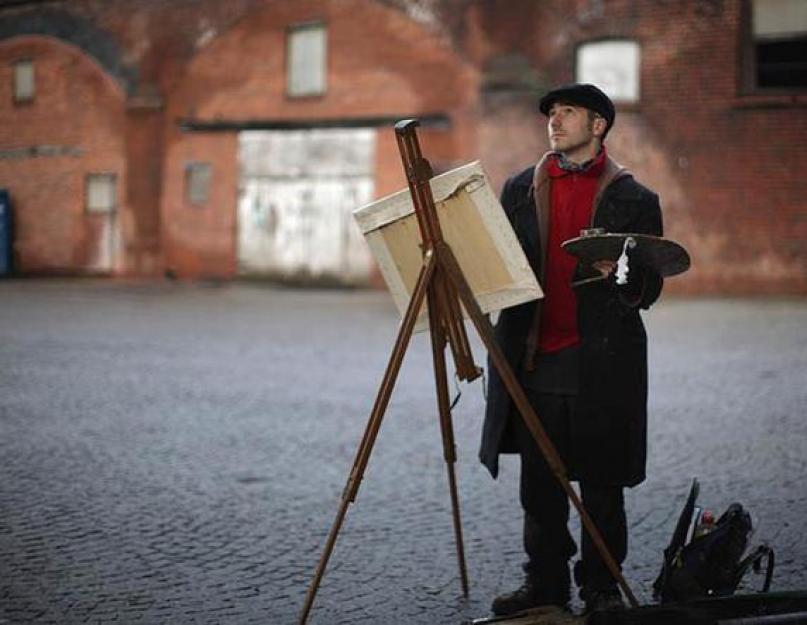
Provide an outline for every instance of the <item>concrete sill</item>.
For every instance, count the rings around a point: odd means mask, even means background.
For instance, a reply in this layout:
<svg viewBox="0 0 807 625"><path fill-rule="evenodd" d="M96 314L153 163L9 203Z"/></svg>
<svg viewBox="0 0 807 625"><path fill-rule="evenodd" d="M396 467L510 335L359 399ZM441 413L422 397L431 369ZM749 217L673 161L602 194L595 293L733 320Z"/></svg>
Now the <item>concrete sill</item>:
<svg viewBox="0 0 807 625"><path fill-rule="evenodd" d="M742 95L735 97L733 104L734 108L742 109L767 108L783 108L802 107L807 106L807 93L800 93L796 94L754 94Z"/></svg>

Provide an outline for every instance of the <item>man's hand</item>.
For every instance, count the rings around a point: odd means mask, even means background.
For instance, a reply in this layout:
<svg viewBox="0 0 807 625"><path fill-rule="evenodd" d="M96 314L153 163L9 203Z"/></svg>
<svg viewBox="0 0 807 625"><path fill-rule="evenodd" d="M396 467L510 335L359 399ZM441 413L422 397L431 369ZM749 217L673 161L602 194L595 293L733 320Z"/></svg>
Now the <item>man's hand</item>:
<svg viewBox="0 0 807 625"><path fill-rule="evenodd" d="M602 260L598 261L594 261L592 264L592 267L601 273L603 277L608 277L611 273L615 271L617 265L616 261L606 260Z"/></svg>

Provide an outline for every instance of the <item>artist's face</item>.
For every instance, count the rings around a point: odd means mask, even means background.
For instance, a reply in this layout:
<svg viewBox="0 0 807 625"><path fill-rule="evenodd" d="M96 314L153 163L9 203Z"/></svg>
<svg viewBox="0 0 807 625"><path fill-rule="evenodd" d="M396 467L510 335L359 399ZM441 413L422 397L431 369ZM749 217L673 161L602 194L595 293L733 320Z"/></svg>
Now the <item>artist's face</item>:
<svg viewBox="0 0 807 625"><path fill-rule="evenodd" d="M554 103L548 113L548 133L550 145L553 150L564 153L567 157L573 160L577 156L587 156L596 154L600 140L605 128L605 120L597 116L592 120L588 110L582 107L570 104L560 103Z"/></svg>

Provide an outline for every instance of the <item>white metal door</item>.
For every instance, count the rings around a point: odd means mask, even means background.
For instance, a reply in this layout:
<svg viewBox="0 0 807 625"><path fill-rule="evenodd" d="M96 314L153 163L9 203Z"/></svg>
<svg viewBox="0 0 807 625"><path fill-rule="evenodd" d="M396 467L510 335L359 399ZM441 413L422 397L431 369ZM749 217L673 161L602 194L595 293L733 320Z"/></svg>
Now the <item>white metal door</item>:
<svg viewBox="0 0 807 625"><path fill-rule="evenodd" d="M239 134L240 183L238 213L238 256L240 272L244 274L263 274L291 278L332 279L347 283L358 283L368 280L372 259L352 216L352 211L372 200L374 189L373 178L375 147L375 131L371 129L319 129L287 131L246 131Z"/></svg>

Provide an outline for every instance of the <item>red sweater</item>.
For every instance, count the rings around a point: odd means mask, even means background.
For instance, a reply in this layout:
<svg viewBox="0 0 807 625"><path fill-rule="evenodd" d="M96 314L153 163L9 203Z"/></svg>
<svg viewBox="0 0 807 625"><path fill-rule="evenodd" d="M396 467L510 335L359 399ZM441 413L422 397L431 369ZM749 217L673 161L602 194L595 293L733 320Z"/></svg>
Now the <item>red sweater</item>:
<svg viewBox="0 0 807 625"><path fill-rule="evenodd" d="M576 297L571 287L571 281L577 262L575 257L562 250L560 245L563 241L580 236L580 230L590 227L593 204L599 177L605 168L606 152L604 147L587 168L581 171L567 171L559 166L557 156L550 158L547 164L547 172L550 178L550 205L545 277L543 288L545 296L542 304L541 323L537 349L543 353L555 352L579 343Z"/></svg>

